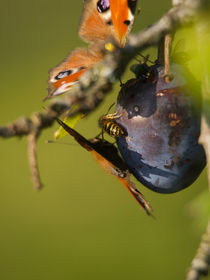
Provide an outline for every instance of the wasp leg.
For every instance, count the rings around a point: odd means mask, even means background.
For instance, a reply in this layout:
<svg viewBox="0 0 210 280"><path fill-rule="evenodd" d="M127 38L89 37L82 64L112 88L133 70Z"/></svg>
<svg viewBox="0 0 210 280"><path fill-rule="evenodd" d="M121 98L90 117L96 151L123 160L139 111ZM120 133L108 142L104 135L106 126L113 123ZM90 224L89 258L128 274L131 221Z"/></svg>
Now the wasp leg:
<svg viewBox="0 0 210 280"><path fill-rule="evenodd" d="M105 141L104 136L104 130L103 127L101 133L102 141Z"/></svg>
<svg viewBox="0 0 210 280"><path fill-rule="evenodd" d="M113 145L117 145L117 141L116 140L111 144Z"/></svg>
<svg viewBox="0 0 210 280"><path fill-rule="evenodd" d="M119 118L123 115L121 114L123 113L119 114L119 110L116 111L116 112L112 114L108 114L104 116L104 119L112 119L110 120Z"/></svg>
<svg viewBox="0 0 210 280"><path fill-rule="evenodd" d="M120 83L120 87L123 87L124 83L122 81L120 77L119 79Z"/></svg>
<svg viewBox="0 0 210 280"><path fill-rule="evenodd" d="M100 133L99 134L95 136L95 138L100 139L103 141L105 141L104 136L104 129L102 128Z"/></svg>
<svg viewBox="0 0 210 280"><path fill-rule="evenodd" d="M95 136L95 138L100 139L100 136L102 136L102 130L100 133Z"/></svg>

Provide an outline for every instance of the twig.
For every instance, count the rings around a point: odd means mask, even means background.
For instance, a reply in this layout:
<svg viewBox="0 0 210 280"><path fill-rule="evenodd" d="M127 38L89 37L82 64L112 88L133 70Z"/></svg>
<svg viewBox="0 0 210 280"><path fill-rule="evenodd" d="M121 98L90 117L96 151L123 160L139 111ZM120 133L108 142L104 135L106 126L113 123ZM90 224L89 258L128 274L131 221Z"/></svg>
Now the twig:
<svg viewBox="0 0 210 280"><path fill-rule="evenodd" d="M151 46L156 46L165 35L172 33L181 26L185 26L194 22L198 17L201 11L206 9L210 5L208 0L173 0L174 7L167 12L159 21L140 32L131 36L128 43L124 49L118 49L113 53L108 53L104 58L103 62L84 74L78 83L72 87L68 94L61 98L55 98L49 104L46 111L33 114L30 118L23 117L6 126L0 127L0 137L7 138L17 136L24 136L28 135L28 149L30 166L35 189L40 189L42 185L39 174L36 153L36 142L41 132L45 129L51 126L54 122L56 117L68 112L73 104L78 104L78 109L70 114L79 112L88 114L94 110L103 100L105 96L111 89L114 82L121 77L130 61L141 51ZM210 262L210 222L209 222L206 233L203 237L198 252L193 261L186 280L198 280L201 275L207 275ZM210 89L209 72L203 82L203 93L204 101L202 123L202 129L200 141L205 147L207 158L209 163L210 155ZM208 167L209 181L210 184L210 163ZM170 73L169 65L168 63L167 73Z"/></svg>
<svg viewBox="0 0 210 280"><path fill-rule="evenodd" d="M199 248L198 249L196 255L193 260L190 268L187 275L187 280L199 280L201 276L205 276L208 275L209 268L210 262L210 219L205 233L202 237Z"/></svg>
<svg viewBox="0 0 210 280"><path fill-rule="evenodd" d="M149 46L157 45L162 37L166 34L175 30L181 25L192 23L201 8L205 8L206 2L203 0L185 0L184 3L173 8L167 13L156 23L152 25L145 30L134 35L131 35L127 46L123 49L119 49L112 54L107 54L104 59L103 62L84 74L78 83L72 87L68 94L61 98L54 98L47 108L48 114L37 113L40 117L40 123L39 127L35 127L31 118L21 118L10 124L8 126L0 127L0 137L6 138L16 136L28 135L31 132L38 129L38 132L52 125L55 116L59 116L68 110L74 103L78 104L78 110L72 114L79 112L86 113L92 112L103 100L105 96L112 89L112 83L116 81L124 72L127 65L134 56L140 51Z"/></svg>
<svg viewBox="0 0 210 280"><path fill-rule="evenodd" d="M208 165L207 164L208 172L208 176L209 188L210 186L210 69L209 60L207 59L209 55L210 39L210 27L209 12L208 14L204 14L197 25L198 42L198 46L200 53L202 68L202 78L203 76L202 85L202 94L203 104L202 109L203 113L202 118L201 133L199 141L202 143L205 149Z"/></svg>
<svg viewBox="0 0 210 280"><path fill-rule="evenodd" d="M172 35L170 34L166 34L164 44L164 69L165 67L164 73L164 77L166 82L169 83L173 79L173 75L171 74L170 63L170 55L172 40Z"/></svg>
<svg viewBox="0 0 210 280"><path fill-rule="evenodd" d="M173 33L178 27L193 23L202 9L204 10L209 2L206 0L183 0L182 4L179 3L171 9L156 23L150 26L144 30L134 35L131 35L128 43L125 48L121 49L116 48L115 52L106 54L104 60L98 65L85 73L81 78L78 83L73 86L63 97L53 99L49 104L44 112L39 112L34 114L29 118L23 117L6 126L0 127L0 137L7 138L17 136L24 136L28 135L30 160L31 169L35 188L40 188L41 186L36 159L35 144L38 137L43 130L51 126L54 122L56 117L68 113L73 104L77 104L77 110L70 113L69 114L72 115L79 112L87 114L93 111L103 100L106 94L110 92L113 83L122 76L129 62L141 51L148 47L157 45L164 36L169 33Z"/></svg>
<svg viewBox="0 0 210 280"><path fill-rule="evenodd" d="M201 126L201 130L202 132L200 137L199 142L203 144L206 153L207 161L207 170L209 186L210 189L210 128L209 124L210 124L205 116L202 117ZM210 104L208 104L208 110L210 110ZM209 93L210 95L210 92Z"/></svg>
<svg viewBox="0 0 210 280"><path fill-rule="evenodd" d="M38 136L36 132L33 132L28 135L28 150L29 164L31 171L32 178L33 184L35 190L40 190L42 187L42 185L39 173L37 161L36 148L36 142L37 136Z"/></svg>
<svg viewBox="0 0 210 280"><path fill-rule="evenodd" d="M124 49L119 49L112 54L110 53L105 56L103 62L84 74L78 83L72 87L68 94L67 94L62 98L54 98L47 108L49 113L47 114L39 113L41 121L38 128L31 123L31 119L24 118L20 119L5 127L0 127L0 137L8 137L26 135L37 128L39 132L53 123L55 115L58 116L65 112L75 103L79 106L76 113L78 112L87 113L92 112L102 101L112 87L112 83L116 81L124 72L127 65L134 56L140 51L149 46L157 45L162 37L166 34L173 31L181 25L185 25L193 22L195 16L199 13L199 9L204 8L206 4L204 0L185 0L184 3L173 8L167 13L156 23L152 25L145 30L134 35L131 35L128 44ZM56 113L52 119L52 111Z"/></svg>
<svg viewBox="0 0 210 280"><path fill-rule="evenodd" d="M206 154L207 159L207 163L208 183L210 188L210 66L207 59L209 54L210 38L209 40L210 24L209 15L207 12L206 16L204 13L199 19L197 25L197 34L198 48L200 53L200 57L202 68L202 78L203 76L202 85L202 98L203 102L202 111L201 134L199 140L200 143L203 144ZM197 253L193 260L187 276L187 280L198 280L203 275L207 275L209 270L210 264L210 220L209 220L206 232L203 236Z"/></svg>
<svg viewBox="0 0 210 280"><path fill-rule="evenodd" d="M200 0L185 0L183 3L171 9L156 23L150 26L145 30L134 35L130 36L129 44L125 49L129 48L132 52L138 50L138 51L149 46L153 45L157 45L160 39L165 35L172 32L181 26L185 25L185 26L190 24L194 22L197 16L201 10L206 8L206 5L209 5L208 1Z"/></svg>

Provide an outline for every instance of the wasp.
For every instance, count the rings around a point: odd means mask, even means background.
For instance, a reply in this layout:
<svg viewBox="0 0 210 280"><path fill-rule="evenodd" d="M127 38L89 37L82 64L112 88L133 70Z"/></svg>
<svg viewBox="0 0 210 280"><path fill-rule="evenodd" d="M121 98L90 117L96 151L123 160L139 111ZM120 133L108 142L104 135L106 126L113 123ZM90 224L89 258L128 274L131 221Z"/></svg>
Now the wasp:
<svg viewBox="0 0 210 280"><path fill-rule="evenodd" d="M102 116L99 120L99 124L101 128L102 126L102 134L103 136L103 131L106 131L110 136L117 137L126 137L127 135L127 133L125 129L121 126L115 122L115 119L121 118L122 114L118 114L118 112L116 112L112 114L107 114Z"/></svg>

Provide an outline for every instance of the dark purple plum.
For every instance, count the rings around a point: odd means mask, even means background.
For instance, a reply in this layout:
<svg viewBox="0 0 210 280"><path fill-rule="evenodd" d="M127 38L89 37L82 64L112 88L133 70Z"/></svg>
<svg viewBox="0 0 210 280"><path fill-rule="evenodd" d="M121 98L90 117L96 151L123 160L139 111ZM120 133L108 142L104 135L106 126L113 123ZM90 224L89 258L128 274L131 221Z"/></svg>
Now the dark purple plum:
<svg viewBox="0 0 210 280"><path fill-rule="evenodd" d="M127 131L128 137L117 137L117 143L120 153L134 175L142 184L156 192L163 193L171 193L179 191L187 187L193 183L199 175L206 164L205 153L203 147L197 142L200 134L200 111L199 88L195 87L196 83L184 67L176 64L172 64L171 69L174 79L169 83L165 82L164 75L164 70L162 66L153 66L150 74L147 79L133 79L124 84L119 94L116 109L116 111L123 115L115 121Z"/></svg>

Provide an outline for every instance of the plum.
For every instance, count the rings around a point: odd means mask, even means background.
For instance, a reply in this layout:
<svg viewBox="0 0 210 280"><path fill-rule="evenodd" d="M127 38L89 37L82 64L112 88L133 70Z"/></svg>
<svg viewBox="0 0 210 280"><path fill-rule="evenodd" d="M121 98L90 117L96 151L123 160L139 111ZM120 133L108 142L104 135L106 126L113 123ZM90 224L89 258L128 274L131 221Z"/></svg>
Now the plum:
<svg viewBox="0 0 210 280"><path fill-rule="evenodd" d="M171 193L179 191L187 187L193 183L199 175L205 166L206 162L205 153L203 147L197 142L200 134L201 108L201 103L199 90L194 79L185 67L177 64L171 64L171 71L173 78L170 82L166 82L164 76L164 67L159 65L155 65L151 67L146 79L137 78L129 80L126 84L123 85L119 94L115 111L123 115L115 121L127 131L127 137L118 137L117 142L118 148L129 169L140 182L151 190L161 193Z"/></svg>

